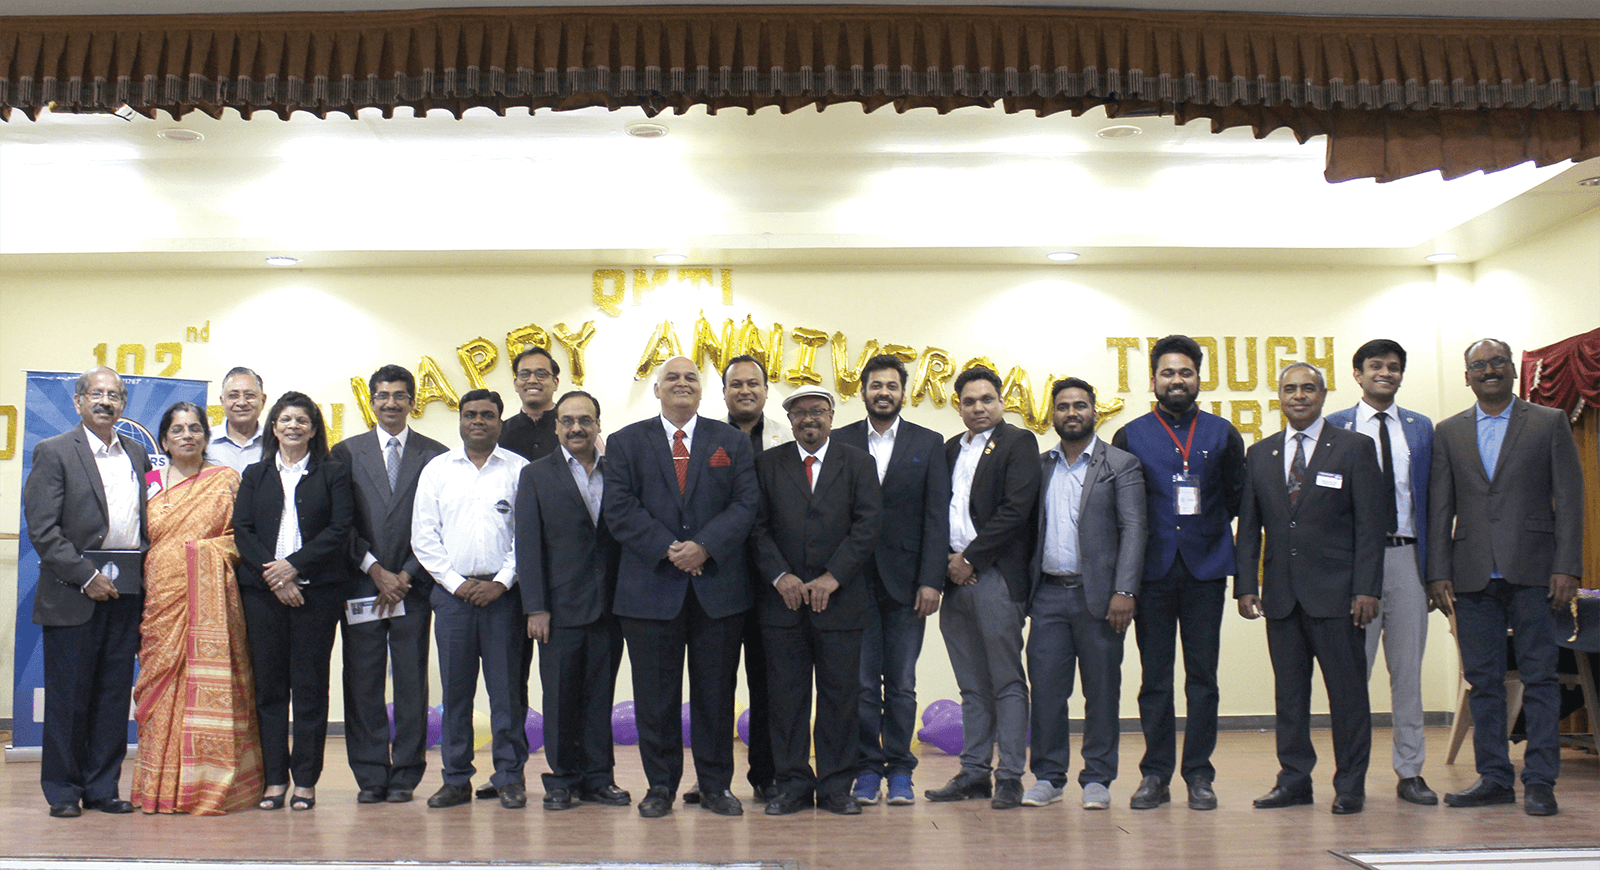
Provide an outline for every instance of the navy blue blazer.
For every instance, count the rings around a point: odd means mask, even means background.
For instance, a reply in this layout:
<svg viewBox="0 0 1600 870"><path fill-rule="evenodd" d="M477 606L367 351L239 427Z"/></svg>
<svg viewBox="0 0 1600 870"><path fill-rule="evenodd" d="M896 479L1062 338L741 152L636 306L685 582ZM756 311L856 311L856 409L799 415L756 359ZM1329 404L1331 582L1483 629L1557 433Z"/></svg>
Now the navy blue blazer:
<svg viewBox="0 0 1600 870"><path fill-rule="evenodd" d="M1409 473L1413 502L1413 525L1416 531L1417 543L1415 549L1417 556L1420 576L1426 582L1428 511L1428 495L1433 448L1434 428L1429 417L1394 404L1391 409L1400 423L1410 455ZM1348 408L1326 415L1327 424L1354 431L1356 407Z"/></svg>
<svg viewBox="0 0 1600 870"><path fill-rule="evenodd" d="M588 509L563 453L559 449L524 467L517 490L515 537L518 585L525 614L549 612L552 627L577 627L591 624L611 611L621 551L604 521L604 506L599 524L590 519ZM608 477L605 457L597 459L602 477Z"/></svg>
<svg viewBox="0 0 1600 870"><path fill-rule="evenodd" d="M302 547L285 558L310 585L318 587L349 583L348 560L355 505L348 466L328 458L320 460L313 456L308 458L308 469L294 490ZM263 566L273 561L284 506L283 491L274 456L246 467L235 502L234 517L235 542L242 558L236 574L240 586L271 593L263 577Z"/></svg>
<svg viewBox="0 0 1600 870"><path fill-rule="evenodd" d="M884 518L873 558L882 587L896 602L913 605L918 587L941 589L947 574L949 544L950 475L946 463L942 435L901 418L887 471L880 484ZM867 451L868 421L864 420L833 430L832 441Z"/></svg>
<svg viewBox="0 0 1600 870"><path fill-rule="evenodd" d="M664 620L678 616L691 583L699 603L713 619L748 611L753 599L748 573L746 543L755 518L759 496L749 435L734 427L697 415L685 490L680 493L668 438L659 414L622 428L608 439L603 514L606 524L622 548L614 612L623 617ZM665 556L669 545L681 540L694 540L710 554L699 576L692 577L674 566Z"/></svg>

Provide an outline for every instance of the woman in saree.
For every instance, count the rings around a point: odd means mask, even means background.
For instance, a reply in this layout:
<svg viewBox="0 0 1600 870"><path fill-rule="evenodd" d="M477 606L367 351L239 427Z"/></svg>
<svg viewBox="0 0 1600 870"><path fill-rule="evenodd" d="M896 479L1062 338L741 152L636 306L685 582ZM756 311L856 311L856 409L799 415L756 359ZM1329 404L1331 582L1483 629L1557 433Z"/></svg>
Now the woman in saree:
<svg viewBox="0 0 1600 870"><path fill-rule="evenodd" d="M207 463L203 452L209 437L203 407L182 401L165 411L158 430L158 440L169 461L165 468L150 472L147 526L151 542L145 565L145 607L141 627L140 672L134 690L139 747L132 785L132 802L146 813L221 814L252 806L263 791L263 770L244 620L234 569L238 557L233 540L232 515L240 477L232 469Z"/></svg>

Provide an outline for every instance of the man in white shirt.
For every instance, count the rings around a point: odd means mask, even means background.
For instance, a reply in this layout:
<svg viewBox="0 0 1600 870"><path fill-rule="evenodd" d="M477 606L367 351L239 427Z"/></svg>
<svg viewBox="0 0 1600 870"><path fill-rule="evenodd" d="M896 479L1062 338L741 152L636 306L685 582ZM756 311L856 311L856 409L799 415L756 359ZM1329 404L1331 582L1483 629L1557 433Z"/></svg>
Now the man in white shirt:
<svg viewBox="0 0 1600 870"><path fill-rule="evenodd" d="M444 701L442 760L444 785L427 801L430 808L453 807L472 801L473 749L472 711L480 659L490 706L494 770L491 779L503 808L520 809L527 805L523 771L528 755L523 696L515 683L519 676L521 640L524 636L520 598L506 593L515 583L514 510L518 480L527 460L497 445L504 405L498 393L480 389L463 394L458 408L463 446L431 459L419 478L413 512L412 547L419 562L437 583L431 595Z"/></svg>
<svg viewBox="0 0 1600 870"><path fill-rule="evenodd" d="M214 430L206 451L207 458L216 463L230 467L241 474L246 467L261 459L263 427L259 420L266 407L265 400L264 383L260 375L248 368L240 366L230 369L224 378L218 400L226 414L223 424Z"/></svg>

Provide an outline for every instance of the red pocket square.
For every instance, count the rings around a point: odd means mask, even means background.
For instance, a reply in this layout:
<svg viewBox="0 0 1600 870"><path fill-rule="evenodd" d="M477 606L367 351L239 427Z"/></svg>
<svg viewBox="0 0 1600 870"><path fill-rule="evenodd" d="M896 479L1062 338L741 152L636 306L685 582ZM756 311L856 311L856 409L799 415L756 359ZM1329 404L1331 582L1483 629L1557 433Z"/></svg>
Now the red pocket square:
<svg viewBox="0 0 1600 870"><path fill-rule="evenodd" d="M725 467L731 465L731 459L723 448L719 446L709 459L709 467Z"/></svg>

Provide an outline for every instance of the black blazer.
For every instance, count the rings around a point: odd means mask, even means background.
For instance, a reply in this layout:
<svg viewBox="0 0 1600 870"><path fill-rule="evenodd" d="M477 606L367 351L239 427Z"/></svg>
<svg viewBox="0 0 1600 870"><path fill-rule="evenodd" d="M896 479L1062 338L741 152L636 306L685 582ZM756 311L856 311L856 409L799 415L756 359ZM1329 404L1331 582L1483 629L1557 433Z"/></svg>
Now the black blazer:
<svg viewBox="0 0 1600 870"><path fill-rule="evenodd" d="M615 595L620 549L605 523L603 504L598 525L590 519L587 506L560 449L524 467L517 489L515 538L518 582L524 613L550 612L552 627L578 627L595 622L610 611ZM604 476L606 459L602 457L597 460Z"/></svg>
<svg viewBox="0 0 1600 870"><path fill-rule="evenodd" d="M896 517L896 522L883 522L873 558L878 577L885 591L900 604L913 604L918 587L941 589L947 574L949 546L950 475L946 463L942 437L937 433L901 418L887 471L880 484L884 517ZM833 442L866 451L869 421L864 420L833 430Z"/></svg>
<svg viewBox="0 0 1600 870"><path fill-rule="evenodd" d="M1002 421L993 429L975 470L969 501L969 510L977 535L964 551L965 559L979 571L996 568L1007 582L1012 600L1022 602L1028 600L1030 585L1029 564L1033 549L1040 470L1038 440L1030 431ZM945 448L951 479L960 453L963 434L949 439Z"/></svg>
<svg viewBox="0 0 1600 870"><path fill-rule="evenodd" d="M1387 517L1387 498L1371 438L1324 423L1297 502L1291 507L1288 497L1284 461L1286 433L1280 430L1247 450L1245 488L1239 517L1234 598L1258 593L1266 617L1280 619L1289 616L1297 602L1313 618L1347 617L1353 595L1381 596ZM1265 571L1258 573L1265 531ZM1325 479L1338 486L1322 486L1318 481L1322 474L1338 476Z"/></svg>
<svg viewBox="0 0 1600 870"><path fill-rule="evenodd" d="M865 452L833 440L828 447L814 489L807 486L805 466L794 443L771 448L756 458L756 470L761 492L753 534L758 576L754 579L759 621L770 626L795 626L801 615L788 609L771 581L788 572L807 582L829 572L841 584L824 611L811 615L813 626L823 630L856 630L864 627L867 591L862 574L878 540L881 504L875 461Z"/></svg>
<svg viewBox="0 0 1600 870"><path fill-rule="evenodd" d="M340 462L310 457L307 472L296 487L295 500L303 546L285 558L312 587L330 587L349 583L348 557L354 508L349 468ZM234 520L235 540L241 559L237 574L241 587L271 593L263 577L264 565L273 561L283 509L283 492L274 456L246 467L235 503Z"/></svg>
<svg viewBox="0 0 1600 870"><path fill-rule="evenodd" d="M330 451L330 460L349 467L354 501L350 597L364 597L378 594L375 582L359 568L367 553L371 553L385 569L397 573L404 571L412 578L408 608L426 605L434 581L414 556L411 546L411 519L417 484L422 468L430 459L448 450L444 445L413 430L408 433L402 454L396 490L390 493L384 447L389 435L375 428L367 432L339 442Z"/></svg>

